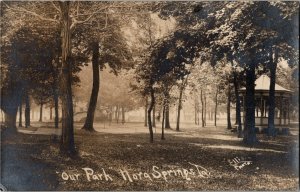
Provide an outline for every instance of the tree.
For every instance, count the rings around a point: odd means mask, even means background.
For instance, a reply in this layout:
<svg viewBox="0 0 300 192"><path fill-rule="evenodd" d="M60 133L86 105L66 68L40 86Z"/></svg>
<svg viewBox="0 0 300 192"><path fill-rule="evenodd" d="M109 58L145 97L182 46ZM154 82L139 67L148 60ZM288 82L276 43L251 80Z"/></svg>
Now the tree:
<svg viewBox="0 0 300 192"><path fill-rule="evenodd" d="M83 129L90 131L94 131L93 124L100 84L99 77L100 73L99 70L104 70L106 63L111 68L116 76L122 66L123 68L129 67L128 62L130 59L130 52L126 46L125 40L121 33L121 24L120 19L112 16L108 17L107 14L105 18L96 16L92 19L92 24L85 29L81 29L85 40L90 44L93 56L92 58L93 74L93 84L91 96L86 119Z"/></svg>
<svg viewBox="0 0 300 192"><path fill-rule="evenodd" d="M29 96L28 91L25 91L25 126L26 128L30 127L30 100Z"/></svg>
<svg viewBox="0 0 300 192"><path fill-rule="evenodd" d="M238 77L239 76L237 71L236 69L233 73L234 77L233 81L234 85L234 89L236 104L236 120L237 124L238 128L237 126L238 137L241 138L243 137L242 129L241 112L241 104L240 100L239 91L238 92L239 88Z"/></svg>
<svg viewBox="0 0 300 192"><path fill-rule="evenodd" d="M73 130L73 115L72 92L71 84L72 74L72 67L74 63L74 60L71 55L71 38L74 28L80 24L83 24L89 22L91 18L95 15L105 11L110 3L100 3L96 5L92 2L89 3L85 2L84 4L79 2L75 3L71 2L24 2L20 3L16 2L5 3L5 4L10 13L15 13L15 15L21 14L25 14L29 22L35 20L37 24L41 24L39 21L47 21L51 27L57 27L57 23L61 34L61 55L60 78L60 95L62 103L62 126L61 149L69 154L74 154L75 150ZM74 10L71 6L72 4L76 5ZM82 14L83 11L87 14Z"/></svg>
<svg viewBox="0 0 300 192"><path fill-rule="evenodd" d="M191 59L197 52L195 48L190 46L193 39L187 40L191 37L183 31L177 31L172 35L161 40L154 44L152 48L152 52L150 52L149 57L145 65L141 65L138 69L138 74L137 78L139 82L143 82L144 92L146 94L150 94L151 98L150 106L148 110L148 123L150 134L150 141L153 142L153 136L151 132L152 128L151 115L149 115L153 107L155 100L154 92L158 92L160 89L164 95L166 99L169 99L169 90L178 80L182 80L189 72L186 67L192 64L192 60ZM168 105L163 104L164 107Z"/></svg>
<svg viewBox="0 0 300 192"><path fill-rule="evenodd" d="M15 31L13 35L9 36L9 42L14 46L7 47L7 52L3 53L7 55L15 53L13 60L4 60L6 65L13 66L14 60L16 60L20 63L17 69L18 74L12 74L10 69L7 73L15 76L14 79L20 82L20 90L19 97L21 92L25 99L24 99L26 104L25 111L25 125L27 128L30 124L30 119L29 112L30 114L29 104L29 96L30 90L34 87L36 91L33 93L37 93L42 86L46 86L48 88L41 92L39 92L41 97L42 94L43 96L51 90L48 85L51 80L49 82L49 63L51 67L52 52L56 45L49 39L53 39L53 35L47 31L42 32L37 30L32 30L26 27L22 27ZM5 82L9 79L4 79ZM20 123L22 121L20 118ZM39 97L39 101L41 100ZM49 95L45 96L48 97ZM21 111L21 104L20 109Z"/></svg>
<svg viewBox="0 0 300 192"><path fill-rule="evenodd" d="M188 77L186 77L184 81L183 79L182 82L179 88L180 88L179 90L179 94L178 105L177 116L176 131L179 131L180 129L180 112L182 108L182 99L184 90L187 85L188 79Z"/></svg>
<svg viewBox="0 0 300 192"><path fill-rule="evenodd" d="M7 41L5 44L1 44L1 56L3 65L1 65L1 78L3 78L1 82L1 108L5 114L5 125L11 132L15 133L17 132L16 123L16 118L18 107L21 101L21 89L22 87L21 80L17 74L21 71L21 64L19 55L17 50L18 48L18 43L11 43Z"/></svg>
<svg viewBox="0 0 300 192"><path fill-rule="evenodd" d="M270 71L270 77L269 100L268 130L267 134L270 136L275 136L274 117L275 119L275 91L276 71L278 62L280 57L287 59L291 65L295 65L294 58L298 56L294 53L299 51L299 45L295 44L295 39L299 38L299 31L294 30L299 28L294 25L299 25L299 12L295 10L299 7L299 3L286 2L282 4L268 4L263 8L262 12L265 14L264 17L268 21L268 25L261 23L257 23L259 27L261 27L268 31L268 33L273 34L272 38L269 38L265 44L269 50L269 60L268 67Z"/></svg>

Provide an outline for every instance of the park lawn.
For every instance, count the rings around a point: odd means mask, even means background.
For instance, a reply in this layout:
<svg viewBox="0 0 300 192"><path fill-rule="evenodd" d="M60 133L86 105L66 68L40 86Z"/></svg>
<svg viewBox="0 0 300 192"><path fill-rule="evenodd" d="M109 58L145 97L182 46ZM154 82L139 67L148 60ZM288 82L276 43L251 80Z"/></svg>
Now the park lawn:
<svg viewBox="0 0 300 192"><path fill-rule="evenodd" d="M8 136L2 135L1 147L1 177L2 183L10 190L141 190L274 190L297 190L299 185L298 174L298 144L296 136L279 136L275 139L269 140L261 135L258 136L261 142L253 148L246 147L237 139L226 140L226 138L235 138L234 134L229 132L205 138L201 131L188 133L184 132L177 133L171 130L166 132L166 140L161 141L159 133L155 135L155 140L152 144L148 142L149 138L148 134L144 133L129 134L91 133L76 129L75 134L76 145L79 152L78 156L70 158L59 153L58 144L51 141L51 137L43 135L32 135L18 134L18 136ZM252 161L250 165L245 165L238 171L227 161L236 158ZM189 170L194 169L194 175L176 175L171 170ZM89 182L83 168L91 168L86 171L93 170L95 175ZM132 183L128 178L125 171L131 174ZM144 177L144 173L150 175L151 180ZM103 169L111 179L104 177ZM122 177L121 169L126 176L126 180ZM164 179L163 174L171 171ZM152 177L150 173L154 173L157 178ZM141 178L137 175L141 171ZM134 180L134 172L137 176ZM77 180L75 174L79 174Z"/></svg>

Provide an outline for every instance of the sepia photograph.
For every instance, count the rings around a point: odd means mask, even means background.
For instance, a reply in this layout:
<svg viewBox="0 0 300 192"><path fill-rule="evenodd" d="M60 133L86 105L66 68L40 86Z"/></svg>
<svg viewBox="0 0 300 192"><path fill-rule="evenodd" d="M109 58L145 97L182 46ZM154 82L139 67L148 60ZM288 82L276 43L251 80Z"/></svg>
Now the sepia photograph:
<svg viewBox="0 0 300 192"><path fill-rule="evenodd" d="M0 191L299 191L299 1L111 1L87 1L83 0L65 1L17 1L1 0L0 85L1 89L0 140L1 151L0 156Z"/></svg>

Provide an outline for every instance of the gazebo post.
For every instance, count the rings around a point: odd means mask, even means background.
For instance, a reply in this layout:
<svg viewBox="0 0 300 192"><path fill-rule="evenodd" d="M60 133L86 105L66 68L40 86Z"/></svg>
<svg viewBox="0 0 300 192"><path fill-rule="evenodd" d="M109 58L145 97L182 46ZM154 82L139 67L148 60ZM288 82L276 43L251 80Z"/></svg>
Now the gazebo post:
<svg viewBox="0 0 300 192"><path fill-rule="evenodd" d="M286 112L287 114L286 102L286 98L284 98L284 110L283 108L284 113L283 111L284 125L288 124L287 123L287 116Z"/></svg>
<svg viewBox="0 0 300 192"><path fill-rule="evenodd" d="M266 104L266 100L264 100L264 117L266 117L266 111L267 113Z"/></svg>

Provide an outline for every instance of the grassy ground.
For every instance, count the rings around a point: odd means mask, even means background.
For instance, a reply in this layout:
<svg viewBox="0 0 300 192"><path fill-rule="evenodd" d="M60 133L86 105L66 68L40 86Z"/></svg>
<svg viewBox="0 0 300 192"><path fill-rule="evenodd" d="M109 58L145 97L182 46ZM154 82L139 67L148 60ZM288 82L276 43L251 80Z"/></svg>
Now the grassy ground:
<svg viewBox="0 0 300 192"><path fill-rule="evenodd" d="M281 190L297 190L299 181L298 164L299 155L298 136L279 136L275 139L269 139L259 134L260 143L253 148L245 147L234 134L222 127L196 128L184 128L179 133L172 130L166 130L166 140L160 140L160 129L156 129L155 143L150 144L146 128L141 124L127 124L123 125L99 126L96 133L89 133L79 129L75 129L75 140L79 155L73 159L60 154L56 143L50 142L50 135L40 135L20 134L16 136L8 136L2 135L1 148L1 183L10 190ZM235 158L249 162L237 170L228 162ZM94 171L94 176L87 177L83 168L88 168L86 172ZM132 183L126 175L126 170L131 175ZM181 170L184 175L179 175ZM127 178L122 177L122 172ZM75 126L79 128L80 124Z"/></svg>

